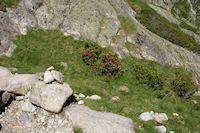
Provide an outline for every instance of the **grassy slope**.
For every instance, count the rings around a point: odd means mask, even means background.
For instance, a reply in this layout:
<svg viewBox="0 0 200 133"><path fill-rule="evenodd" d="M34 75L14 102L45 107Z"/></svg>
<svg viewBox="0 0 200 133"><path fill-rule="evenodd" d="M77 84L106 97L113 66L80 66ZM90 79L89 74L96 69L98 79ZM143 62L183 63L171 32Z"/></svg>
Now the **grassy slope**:
<svg viewBox="0 0 200 133"><path fill-rule="evenodd" d="M139 114L145 111L166 112L170 120L164 123L168 130L172 130L176 132L186 133L190 132L194 133L199 131L200 125L200 118L199 113L200 107L200 98L195 99L199 101L198 105L194 105L191 100L186 100L176 97L166 97L162 99L157 98L156 92L149 88L145 85L141 84L137 81L133 71L132 70L132 62L139 61L132 57L127 58L122 61L127 70L124 74L124 76L106 83L103 76L96 76L90 71L89 67L82 62L81 57L81 53L83 49L84 41L75 40L71 37L66 37L61 33L57 31L53 31L49 30L45 31L39 30L32 30L26 35L18 36L15 44L18 46L14 52L13 56L9 58L5 57L0 57L0 66L13 67L18 68L18 73L32 73L44 71L48 67L52 65L64 74L64 78L65 82L69 83L75 93L82 93L88 95L96 94L101 96L103 100L97 101L91 101L85 100L86 105L95 110L112 112L129 117L137 124L136 128L136 132L140 133L155 133L154 126L158 124L154 121L142 122L144 121L139 120ZM168 66L162 66L154 62L147 61L152 66L161 71L165 71L166 75L170 75L175 69ZM117 91L120 85L125 85L132 90L128 93ZM116 103L111 102L110 100L112 96L119 96L121 100L120 102ZM60 67L60 62L67 62L68 66L68 70L66 73L61 65ZM175 112L181 115L178 119L171 114ZM139 130L139 125L142 126L143 130Z"/></svg>
<svg viewBox="0 0 200 133"><path fill-rule="evenodd" d="M0 0L0 11L6 11L6 8L10 7L14 8L12 7L16 7L20 0Z"/></svg>
<svg viewBox="0 0 200 133"><path fill-rule="evenodd" d="M175 24L170 23L169 21L157 13L152 9L142 0L127 0L131 7L136 11L138 15L136 17L146 28L160 36L174 43L191 51L198 53L200 53L200 46L194 39L194 38L186 34L182 31L181 31L179 27Z"/></svg>

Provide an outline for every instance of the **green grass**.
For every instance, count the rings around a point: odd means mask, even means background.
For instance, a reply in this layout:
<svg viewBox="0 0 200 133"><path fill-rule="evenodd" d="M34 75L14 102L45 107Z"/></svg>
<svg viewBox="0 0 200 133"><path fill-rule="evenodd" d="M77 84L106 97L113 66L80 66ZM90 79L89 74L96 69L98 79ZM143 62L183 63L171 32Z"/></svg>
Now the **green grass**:
<svg viewBox="0 0 200 133"><path fill-rule="evenodd" d="M172 9L172 13L174 14L178 14L178 16L182 17L188 20L190 20L189 15L190 10L190 6L187 0L181 0L175 3L174 4L173 8Z"/></svg>
<svg viewBox="0 0 200 133"><path fill-rule="evenodd" d="M121 25L120 29L123 29L125 31L126 35L128 35L134 33L136 30L135 26L131 19L129 18L120 16L119 19Z"/></svg>
<svg viewBox="0 0 200 133"><path fill-rule="evenodd" d="M53 30L48 30L46 31L33 29L28 32L27 35L20 35L15 42L17 46L12 57L0 57L0 66L10 67L14 67L18 68L17 73L29 73L44 72L48 66L49 67L53 65L55 69L63 73L65 82L69 84L75 93L82 93L86 95L91 95L96 94L101 96L103 100L95 101L85 100L85 104L94 110L111 112L131 118L137 124L135 128L137 133L155 133L154 126L159 125L154 121L143 122L139 119L139 115L143 112L148 111L163 112L167 114L170 119L164 123L168 130L172 130L178 133L186 133L190 132L195 133L199 132L200 124L200 118L199 114L200 108L200 98L194 98L187 100L175 96L169 97L165 97L162 99L157 98L157 92L143 84L139 83L134 74L132 64L140 60L130 57L122 60L122 62L125 67L126 71L123 76L116 79L111 79L110 82L105 81L104 76L97 76L91 72L89 67L82 61L81 54L84 49L84 45L86 41L75 40L71 37L65 37L61 32ZM145 61L150 66L160 71L165 72L168 76L173 74L177 69L167 66L163 66L157 63L150 61ZM118 91L119 87L123 85L129 87L130 91L129 93L121 92ZM118 102L113 102L109 99L114 96L119 96L121 100ZM60 64L60 62L66 62L68 65L68 69L66 72ZM172 115L173 112L180 114L181 117L177 118ZM198 100L198 104L192 104L192 99ZM139 126L142 126L143 130L139 129Z"/></svg>
<svg viewBox="0 0 200 133"><path fill-rule="evenodd" d="M82 130L80 128L74 127L74 133L82 133Z"/></svg>
<svg viewBox="0 0 200 133"><path fill-rule="evenodd" d="M200 32L200 30L189 25L184 22L181 22L180 25L182 28L192 31L197 34L200 35L199 30Z"/></svg>
<svg viewBox="0 0 200 133"><path fill-rule="evenodd" d="M6 11L6 8L12 8L10 7L14 8L17 7L17 6L20 1L21 0L0 0L0 11Z"/></svg>
<svg viewBox="0 0 200 133"><path fill-rule="evenodd" d="M155 11L148 6L143 0L128 0L129 3L133 9L137 12L137 16L136 17L146 28L155 33L163 38L172 42L175 43L175 44L185 48L196 53L200 53L200 45L196 42L194 38L186 34L175 24L171 23L166 19L160 15ZM135 8L136 7L138 8Z"/></svg>

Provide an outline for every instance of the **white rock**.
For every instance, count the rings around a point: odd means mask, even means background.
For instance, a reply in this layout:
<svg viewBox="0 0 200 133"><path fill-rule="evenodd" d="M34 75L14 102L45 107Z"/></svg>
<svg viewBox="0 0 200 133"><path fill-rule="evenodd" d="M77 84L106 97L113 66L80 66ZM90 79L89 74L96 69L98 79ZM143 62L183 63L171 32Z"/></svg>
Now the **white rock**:
<svg viewBox="0 0 200 133"><path fill-rule="evenodd" d="M23 111L28 112L34 112L36 109L36 107L31 104L27 99L25 102L21 104L21 107Z"/></svg>
<svg viewBox="0 0 200 133"><path fill-rule="evenodd" d="M174 116L178 117L179 115L180 114L174 113L173 114Z"/></svg>
<svg viewBox="0 0 200 133"><path fill-rule="evenodd" d="M128 87L124 86L120 86L119 91L130 92L130 89Z"/></svg>
<svg viewBox="0 0 200 133"><path fill-rule="evenodd" d="M37 82L35 86L33 88L31 92L31 101L32 103L41 107L45 109L46 110L53 112L58 113L60 112L64 104L69 97L70 96L71 96L73 92L69 85L65 83L63 84L57 84L59 83L53 84L46 84L42 82Z"/></svg>
<svg viewBox="0 0 200 133"><path fill-rule="evenodd" d="M85 101L81 100L79 101L78 102L79 106L80 105L84 104L84 102Z"/></svg>
<svg viewBox="0 0 200 133"><path fill-rule="evenodd" d="M63 66L65 71L67 71L67 67L68 67L67 63L63 62L61 62L61 66Z"/></svg>
<svg viewBox="0 0 200 133"><path fill-rule="evenodd" d="M198 103L197 100L192 100L193 103L196 104Z"/></svg>
<svg viewBox="0 0 200 133"><path fill-rule="evenodd" d="M155 113L153 116L153 117L157 122L161 123L168 120L168 118L166 114L164 113Z"/></svg>
<svg viewBox="0 0 200 133"><path fill-rule="evenodd" d="M14 98L18 101L24 100L24 96L17 96Z"/></svg>
<svg viewBox="0 0 200 133"><path fill-rule="evenodd" d="M103 99L99 96L97 95L93 95L91 96L87 96L86 99L93 100L99 100Z"/></svg>
<svg viewBox="0 0 200 133"><path fill-rule="evenodd" d="M155 126L155 129L159 131L161 133L166 133L166 131L167 131L165 126Z"/></svg>
<svg viewBox="0 0 200 133"><path fill-rule="evenodd" d="M77 101L78 100L80 99L79 96L80 95L75 94L74 95Z"/></svg>
<svg viewBox="0 0 200 133"><path fill-rule="evenodd" d="M47 71L55 70L54 69L54 67L52 66L48 68L47 67Z"/></svg>
<svg viewBox="0 0 200 133"><path fill-rule="evenodd" d="M139 115L141 116L139 116L141 120L146 121L153 120L154 118L153 119L153 114L149 112L145 112L141 114Z"/></svg>
<svg viewBox="0 0 200 133"><path fill-rule="evenodd" d="M63 82L63 76L60 72L53 70L52 69L51 74L52 74L54 79L60 83L62 84Z"/></svg>
<svg viewBox="0 0 200 133"><path fill-rule="evenodd" d="M115 102L119 102L120 100L121 99L117 96L115 96L111 98L111 101Z"/></svg>
<svg viewBox="0 0 200 133"><path fill-rule="evenodd" d="M78 95L80 98L85 98L85 95L81 93Z"/></svg>
<svg viewBox="0 0 200 133"><path fill-rule="evenodd" d="M50 71L46 71L44 74L44 82L46 83L50 83L54 81L54 78L51 72Z"/></svg>

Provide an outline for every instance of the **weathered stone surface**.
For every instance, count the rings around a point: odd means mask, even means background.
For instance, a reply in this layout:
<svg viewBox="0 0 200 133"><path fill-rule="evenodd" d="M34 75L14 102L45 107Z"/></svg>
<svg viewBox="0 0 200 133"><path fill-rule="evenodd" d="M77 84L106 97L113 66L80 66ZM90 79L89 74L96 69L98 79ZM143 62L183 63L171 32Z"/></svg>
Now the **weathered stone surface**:
<svg viewBox="0 0 200 133"><path fill-rule="evenodd" d="M36 107L31 104L29 100L26 100L25 102L21 104L22 111L29 112L34 112L36 109Z"/></svg>
<svg viewBox="0 0 200 133"><path fill-rule="evenodd" d="M24 95L30 90L32 85L36 82L38 81L38 76L37 76L33 74L16 74L18 75L14 75L8 79L6 80L8 80L8 84L7 87L3 88L1 88L2 91L6 91L11 92L17 94Z"/></svg>
<svg viewBox="0 0 200 133"><path fill-rule="evenodd" d="M52 70L51 73L54 79L58 82L62 84L63 82L63 77L62 73L58 72L59 71Z"/></svg>
<svg viewBox="0 0 200 133"><path fill-rule="evenodd" d="M93 100L101 100L101 97L97 95L93 95L91 96L87 96L86 99Z"/></svg>
<svg viewBox="0 0 200 133"><path fill-rule="evenodd" d="M56 114L50 113L46 111L42 108L37 108L33 113L29 112L24 112L20 106L22 101L12 101L12 103L6 108L4 113L0 114L0 120L2 127L1 131L0 132L3 131L6 133L74 133L72 126L72 124L68 119L67 117L63 117L63 115L61 114Z"/></svg>
<svg viewBox="0 0 200 133"><path fill-rule="evenodd" d="M153 112L145 112L141 114L140 114L139 118L144 121L147 121L155 119L153 117Z"/></svg>
<svg viewBox="0 0 200 133"><path fill-rule="evenodd" d="M165 126L155 126L155 129L157 129L159 133L166 133L167 130Z"/></svg>
<svg viewBox="0 0 200 133"><path fill-rule="evenodd" d="M115 96L111 98L111 101L115 102L119 102L120 100L121 99L117 96Z"/></svg>
<svg viewBox="0 0 200 133"><path fill-rule="evenodd" d="M128 87L124 86L120 86L119 91L128 92L130 92L130 89Z"/></svg>
<svg viewBox="0 0 200 133"><path fill-rule="evenodd" d="M69 118L72 122L73 126L78 127L82 129L84 133L134 133L133 124L132 120L123 116L118 115L110 113L104 112L100 112L94 111L87 107L82 105L77 105L73 104L66 108L65 115L69 117Z"/></svg>
<svg viewBox="0 0 200 133"><path fill-rule="evenodd" d="M10 93L6 92L0 92L0 96L1 94L0 99L0 107L5 106L3 105L7 104L11 97Z"/></svg>
<svg viewBox="0 0 200 133"><path fill-rule="evenodd" d="M38 75L28 74L18 74L12 75L8 69L1 67L0 68L0 90L2 91L6 91L11 92L17 94L25 95L27 90L30 89L31 85L35 82L38 81Z"/></svg>
<svg viewBox="0 0 200 133"><path fill-rule="evenodd" d="M32 103L41 107L49 111L58 113L59 112L60 112L64 104L68 98L68 97L72 95L73 92L69 85L65 83L61 85L62 84L55 83L57 84L46 84L42 82L37 82L33 88L31 92L31 97L30 99Z"/></svg>
<svg viewBox="0 0 200 133"><path fill-rule="evenodd" d="M159 123L161 123L168 120L168 118L166 114L164 113L155 113L153 116L155 120Z"/></svg>
<svg viewBox="0 0 200 133"><path fill-rule="evenodd" d="M44 74L44 82L46 83L50 83L54 81L54 79L53 75L50 71L46 71Z"/></svg>
<svg viewBox="0 0 200 133"><path fill-rule="evenodd" d="M2 80L4 78L11 77L12 75L12 74L7 68L3 67L0 66L0 80Z"/></svg>

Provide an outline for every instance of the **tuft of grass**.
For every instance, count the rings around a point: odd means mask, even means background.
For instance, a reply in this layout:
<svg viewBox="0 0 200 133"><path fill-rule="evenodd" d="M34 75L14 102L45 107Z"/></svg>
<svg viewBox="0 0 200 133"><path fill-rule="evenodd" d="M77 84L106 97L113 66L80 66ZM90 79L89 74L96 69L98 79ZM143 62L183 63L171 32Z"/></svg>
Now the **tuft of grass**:
<svg viewBox="0 0 200 133"><path fill-rule="evenodd" d="M4 11L5 13L6 9L7 8L16 8L18 4L21 0L0 0L0 11Z"/></svg>
<svg viewBox="0 0 200 133"><path fill-rule="evenodd" d="M74 129L74 133L83 133L82 130L82 129L76 127L72 128Z"/></svg>
<svg viewBox="0 0 200 133"><path fill-rule="evenodd" d="M17 73L29 73L44 72L47 67L54 66L56 70L62 72L64 76L64 81L69 84L75 93L82 93L85 95L91 95L96 94L102 97L102 100L95 101L89 100L84 100L86 106L88 106L92 109L99 111L110 112L125 116L131 118L136 125L135 128L136 132L145 133L156 132L154 127L158 124L154 121L143 122L138 118L141 113L146 111L163 112L167 114L170 120L162 124L169 130L172 130L176 132L186 133L191 132L198 132L200 124L199 110L200 110L200 97L194 97L188 100L176 96L166 97L162 99L157 97L157 92L145 85L140 83L136 78L136 76L133 70L133 63L141 60L131 57L121 60L126 70L123 76L113 79L108 82L104 79L104 76L96 76L82 60L82 55L81 54L84 49L84 46L87 41L74 40L72 37L65 37L61 32L54 30L42 30L32 29L25 35L18 36L16 41L14 42L17 46L13 54L10 58L6 57L0 57L0 66L10 67L14 67L18 68ZM144 60L150 66L158 71L164 72L166 76L173 77L173 72L178 69L168 66L163 66L155 62ZM129 93L118 91L119 87L124 85L131 89ZM121 99L120 102L112 102L111 99L113 96L117 96ZM59 64L65 61L68 65L68 69L67 71ZM179 117L172 116L174 112L179 114L181 116ZM193 104L192 100L197 100L198 104Z"/></svg>
<svg viewBox="0 0 200 133"><path fill-rule="evenodd" d="M118 18L120 22L121 26L120 29L123 29L125 31L126 35L128 35L134 33L136 30L135 26L131 19L127 17L125 17L119 16Z"/></svg>
<svg viewBox="0 0 200 133"><path fill-rule="evenodd" d="M134 51L135 50L137 46L135 44L128 42L125 43L126 48L130 51Z"/></svg>
<svg viewBox="0 0 200 133"><path fill-rule="evenodd" d="M173 43L196 53L200 54L200 46L193 37L190 36L186 34L175 24L171 23L166 19L159 14L154 10L149 7L143 0L128 0L128 1L132 8L135 5L139 6L141 9L140 13L139 11L138 13L136 9L137 14L136 18L148 29L154 33L155 33L163 38L172 42Z"/></svg>

